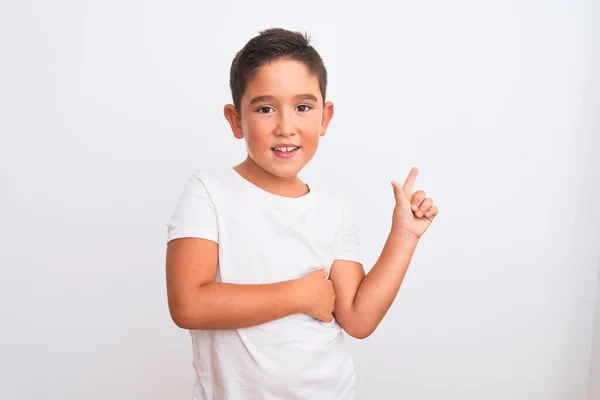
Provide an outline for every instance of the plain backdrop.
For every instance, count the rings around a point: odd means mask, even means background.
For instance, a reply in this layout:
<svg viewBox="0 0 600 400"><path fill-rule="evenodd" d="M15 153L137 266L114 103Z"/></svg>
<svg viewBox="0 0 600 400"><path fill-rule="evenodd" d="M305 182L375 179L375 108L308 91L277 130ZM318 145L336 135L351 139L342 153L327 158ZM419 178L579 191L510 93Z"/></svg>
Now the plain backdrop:
<svg viewBox="0 0 600 400"><path fill-rule="evenodd" d="M600 399L600 274L598 274L597 298L596 303L595 322L593 338L592 353L591 359L589 380L588 397L589 400L593 400Z"/></svg>
<svg viewBox="0 0 600 400"><path fill-rule="evenodd" d="M357 367L357 399L471 400L600 400L600 299L597 295L600 258L600 86L599 39L600 5L596 0L563 1L286 2L105 0L1 1L0 16L0 399L190 399L194 374L189 334L172 324L167 309L164 267L166 224L187 179L197 169L231 166L245 158L244 143L234 139L221 111L230 100L228 71L236 52L263 28L278 27L308 32L330 71L328 97L337 111L317 155L302 176L308 183L342 198L355 212L367 271L377 259L389 229L393 198L390 179L403 181L413 165L421 169L415 189L424 189L440 208L440 215L421 241L399 295L378 330L366 340L348 339Z"/></svg>

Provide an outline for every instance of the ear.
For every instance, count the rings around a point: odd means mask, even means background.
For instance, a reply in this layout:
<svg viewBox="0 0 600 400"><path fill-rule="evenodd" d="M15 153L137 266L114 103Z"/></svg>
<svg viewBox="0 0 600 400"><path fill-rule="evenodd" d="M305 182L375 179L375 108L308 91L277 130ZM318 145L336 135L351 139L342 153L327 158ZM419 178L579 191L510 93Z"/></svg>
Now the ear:
<svg viewBox="0 0 600 400"><path fill-rule="evenodd" d="M321 127L321 131L320 136L324 136L326 133L326 131L330 122L333 117L334 113L334 107L333 103L328 101L324 105L323 109L323 113Z"/></svg>
<svg viewBox="0 0 600 400"><path fill-rule="evenodd" d="M241 117L233 104L227 104L224 108L224 115L229 123L235 138L240 139L244 138L241 122Z"/></svg>

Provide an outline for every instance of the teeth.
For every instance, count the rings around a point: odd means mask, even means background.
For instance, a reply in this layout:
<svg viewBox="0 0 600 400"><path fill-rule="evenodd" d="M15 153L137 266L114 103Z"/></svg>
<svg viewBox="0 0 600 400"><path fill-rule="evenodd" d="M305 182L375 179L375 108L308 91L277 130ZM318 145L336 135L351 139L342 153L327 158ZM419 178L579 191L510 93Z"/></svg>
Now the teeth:
<svg viewBox="0 0 600 400"><path fill-rule="evenodd" d="M289 152L293 151L297 149L297 147L276 147L275 150L283 152Z"/></svg>

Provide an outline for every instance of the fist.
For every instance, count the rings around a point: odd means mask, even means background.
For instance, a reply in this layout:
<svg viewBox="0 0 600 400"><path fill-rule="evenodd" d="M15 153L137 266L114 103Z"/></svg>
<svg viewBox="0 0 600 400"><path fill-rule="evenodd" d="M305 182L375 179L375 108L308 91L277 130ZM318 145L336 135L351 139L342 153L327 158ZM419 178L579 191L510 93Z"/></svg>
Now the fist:
<svg viewBox="0 0 600 400"><path fill-rule="evenodd" d="M327 271L321 269L308 273L298 280L297 290L297 294L302 312L312 317L324 322L329 322L333 321L333 313L335 306L335 296L333 284L327 277Z"/></svg>

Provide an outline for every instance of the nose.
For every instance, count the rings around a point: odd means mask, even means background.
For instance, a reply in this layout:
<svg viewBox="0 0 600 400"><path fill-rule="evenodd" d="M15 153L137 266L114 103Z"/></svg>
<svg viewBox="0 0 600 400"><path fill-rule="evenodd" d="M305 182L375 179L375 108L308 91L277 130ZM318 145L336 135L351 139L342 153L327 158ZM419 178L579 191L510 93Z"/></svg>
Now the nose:
<svg viewBox="0 0 600 400"><path fill-rule="evenodd" d="M288 137L296 134L293 111L291 112L287 111L280 111L279 114L278 122L275 133L278 136Z"/></svg>

